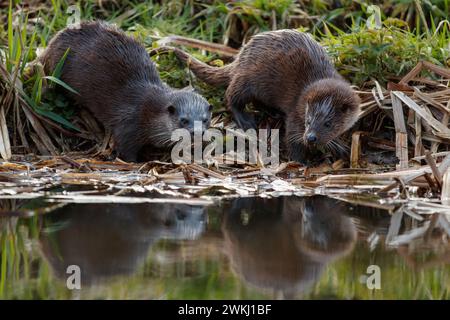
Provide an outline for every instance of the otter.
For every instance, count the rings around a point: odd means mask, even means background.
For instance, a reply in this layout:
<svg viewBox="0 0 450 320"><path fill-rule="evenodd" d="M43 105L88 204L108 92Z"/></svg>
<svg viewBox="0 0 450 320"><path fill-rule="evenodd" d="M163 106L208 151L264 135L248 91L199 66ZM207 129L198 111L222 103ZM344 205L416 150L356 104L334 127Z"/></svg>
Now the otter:
<svg viewBox="0 0 450 320"><path fill-rule="evenodd" d="M358 117L360 100L349 84L336 70L322 47L310 35L293 30L279 30L260 33L254 36L240 51L233 62L223 67L215 67L207 65L178 48L164 46L154 49L151 54L174 52L178 59L186 63L196 76L212 86L226 86L226 102L238 126L245 130L256 127L253 117L244 111L246 104L252 102L256 108L273 108L281 112L285 119L285 141L291 159L306 164L310 153L318 146L324 145L333 151L339 149L336 140L340 135L352 127Z"/></svg>
<svg viewBox="0 0 450 320"><path fill-rule="evenodd" d="M69 27L59 32L50 42L47 48L39 59L43 66L46 74L50 75L67 52L61 71L61 80L75 90L77 94L68 92L69 97L77 104L91 111L96 118L107 128L111 129L117 154L125 161L136 162L139 150L146 146L158 148L171 146L171 135L174 129L184 128L193 133L195 121L199 121L203 131L209 127L212 107L205 98L194 92L192 88L176 89L170 87L161 80L155 65L142 45L119 29L103 22L83 22L79 26Z"/></svg>

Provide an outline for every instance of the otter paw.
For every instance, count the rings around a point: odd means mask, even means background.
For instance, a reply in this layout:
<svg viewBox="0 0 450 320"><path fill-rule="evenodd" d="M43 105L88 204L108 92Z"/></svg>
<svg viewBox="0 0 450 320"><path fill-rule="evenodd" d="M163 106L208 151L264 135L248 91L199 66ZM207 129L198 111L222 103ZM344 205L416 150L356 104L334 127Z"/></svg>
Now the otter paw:
<svg viewBox="0 0 450 320"><path fill-rule="evenodd" d="M244 130L244 131L250 129L256 129L257 126L256 125L255 119L250 115L246 113L238 112L240 113L236 112L234 114L235 121L238 127Z"/></svg>
<svg viewBox="0 0 450 320"><path fill-rule="evenodd" d="M245 131L251 129L256 129L256 121L255 123L254 119L249 119L251 120L246 120L236 121L239 128L243 129Z"/></svg>
<svg viewBox="0 0 450 320"><path fill-rule="evenodd" d="M105 156L106 161L113 161L117 158L118 154L117 151L113 150L112 152L111 150L111 153Z"/></svg>

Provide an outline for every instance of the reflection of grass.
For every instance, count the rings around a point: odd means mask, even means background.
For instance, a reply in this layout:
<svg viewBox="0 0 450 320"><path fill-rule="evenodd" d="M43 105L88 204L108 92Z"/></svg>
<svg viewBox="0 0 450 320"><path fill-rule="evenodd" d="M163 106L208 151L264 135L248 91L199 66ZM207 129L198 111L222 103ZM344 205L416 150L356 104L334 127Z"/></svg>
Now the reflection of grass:
<svg viewBox="0 0 450 320"><path fill-rule="evenodd" d="M404 260L394 251L383 251L379 247L371 253L368 249L367 245L359 242L356 246L352 254L330 265L311 293L307 298L319 298L323 296L341 299L450 299L450 266L444 265L428 269L415 271L405 264ZM372 264L380 266L381 272L381 290L369 290L364 283L359 282L361 275L366 275L366 268Z"/></svg>

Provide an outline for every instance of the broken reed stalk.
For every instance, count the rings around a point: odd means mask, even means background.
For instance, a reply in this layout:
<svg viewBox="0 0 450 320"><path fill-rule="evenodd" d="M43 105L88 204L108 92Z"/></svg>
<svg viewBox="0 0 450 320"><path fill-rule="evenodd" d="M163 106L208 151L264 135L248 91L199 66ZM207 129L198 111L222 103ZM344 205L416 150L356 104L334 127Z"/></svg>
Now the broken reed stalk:
<svg viewBox="0 0 450 320"><path fill-rule="evenodd" d="M5 114L5 109L3 105L1 105L0 108L0 155L3 159L8 160L10 159L12 155L11 152L11 148L9 136L8 131Z"/></svg>
<svg viewBox="0 0 450 320"><path fill-rule="evenodd" d="M393 91L391 94L403 102L407 106L413 110L436 131L436 136L442 137L446 139L450 139L450 129L435 118L433 116L429 109L423 106L418 105L417 103L404 93L399 91Z"/></svg>
<svg viewBox="0 0 450 320"><path fill-rule="evenodd" d="M421 61L406 75L400 80L399 84L405 85L410 81L413 79L425 68L447 79L450 79L450 70L446 68L441 67L426 61Z"/></svg>
<svg viewBox="0 0 450 320"><path fill-rule="evenodd" d="M450 170L448 170L444 173L443 177L442 182L441 201L443 205L450 205Z"/></svg>
<svg viewBox="0 0 450 320"><path fill-rule="evenodd" d="M163 46L171 44L175 44L208 51L216 53L228 57L232 57L236 56L240 50L232 48L228 46L216 43L204 41L187 37L172 35L170 36L164 37L158 40L157 42L159 46Z"/></svg>
<svg viewBox="0 0 450 320"><path fill-rule="evenodd" d="M359 158L361 151L361 136L365 133L361 131L357 131L352 134L352 140L350 158L350 168L359 168Z"/></svg>
<svg viewBox="0 0 450 320"><path fill-rule="evenodd" d="M414 115L415 135L415 136L414 157L419 157L422 153L423 149L422 138L422 122L420 116L416 113L414 111Z"/></svg>
<svg viewBox="0 0 450 320"><path fill-rule="evenodd" d="M426 155L426 160L431 169L432 172L435 179L439 186L440 188L442 185L442 178L441 174L437 168L435 160L432 158L431 153L432 152L427 152Z"/></svg>
<svg viewBox="0 0 450 320"><path fill-rule="evenodd" d="M395 128L396 134L396 155L399 160L399 164L397 165L397 169L404 169L408 168L408 146L407 133L404 116L403 110L401 102L395 94L394 90L391 94L392 105L393 111Z"/></svg>

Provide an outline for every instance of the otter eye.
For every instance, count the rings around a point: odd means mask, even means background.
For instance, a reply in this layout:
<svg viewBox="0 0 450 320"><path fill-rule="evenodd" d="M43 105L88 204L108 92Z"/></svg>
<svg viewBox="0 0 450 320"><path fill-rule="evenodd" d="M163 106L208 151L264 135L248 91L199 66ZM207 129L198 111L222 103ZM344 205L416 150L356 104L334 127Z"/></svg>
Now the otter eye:
<svg viewBox="0 0 450 320"><path fill-rule="evenodd" d="M350 104L345 104L342 106L342 110L345 112L349 111L353 109L353 106Z"/></svg>
<svg viewBox="0 0 450 320"><path fill-rule="evenodd" d="M171 105L167 107L168 112L172 115L175 114L176 109L175 108L173 105Z"/></svg>
<svg viewBox="0 0 450 320"><path fill-rule="evenodd" d="M324 125L326 128L330 128L331 126L331 121L326 121L324 124Z"/></svg>

